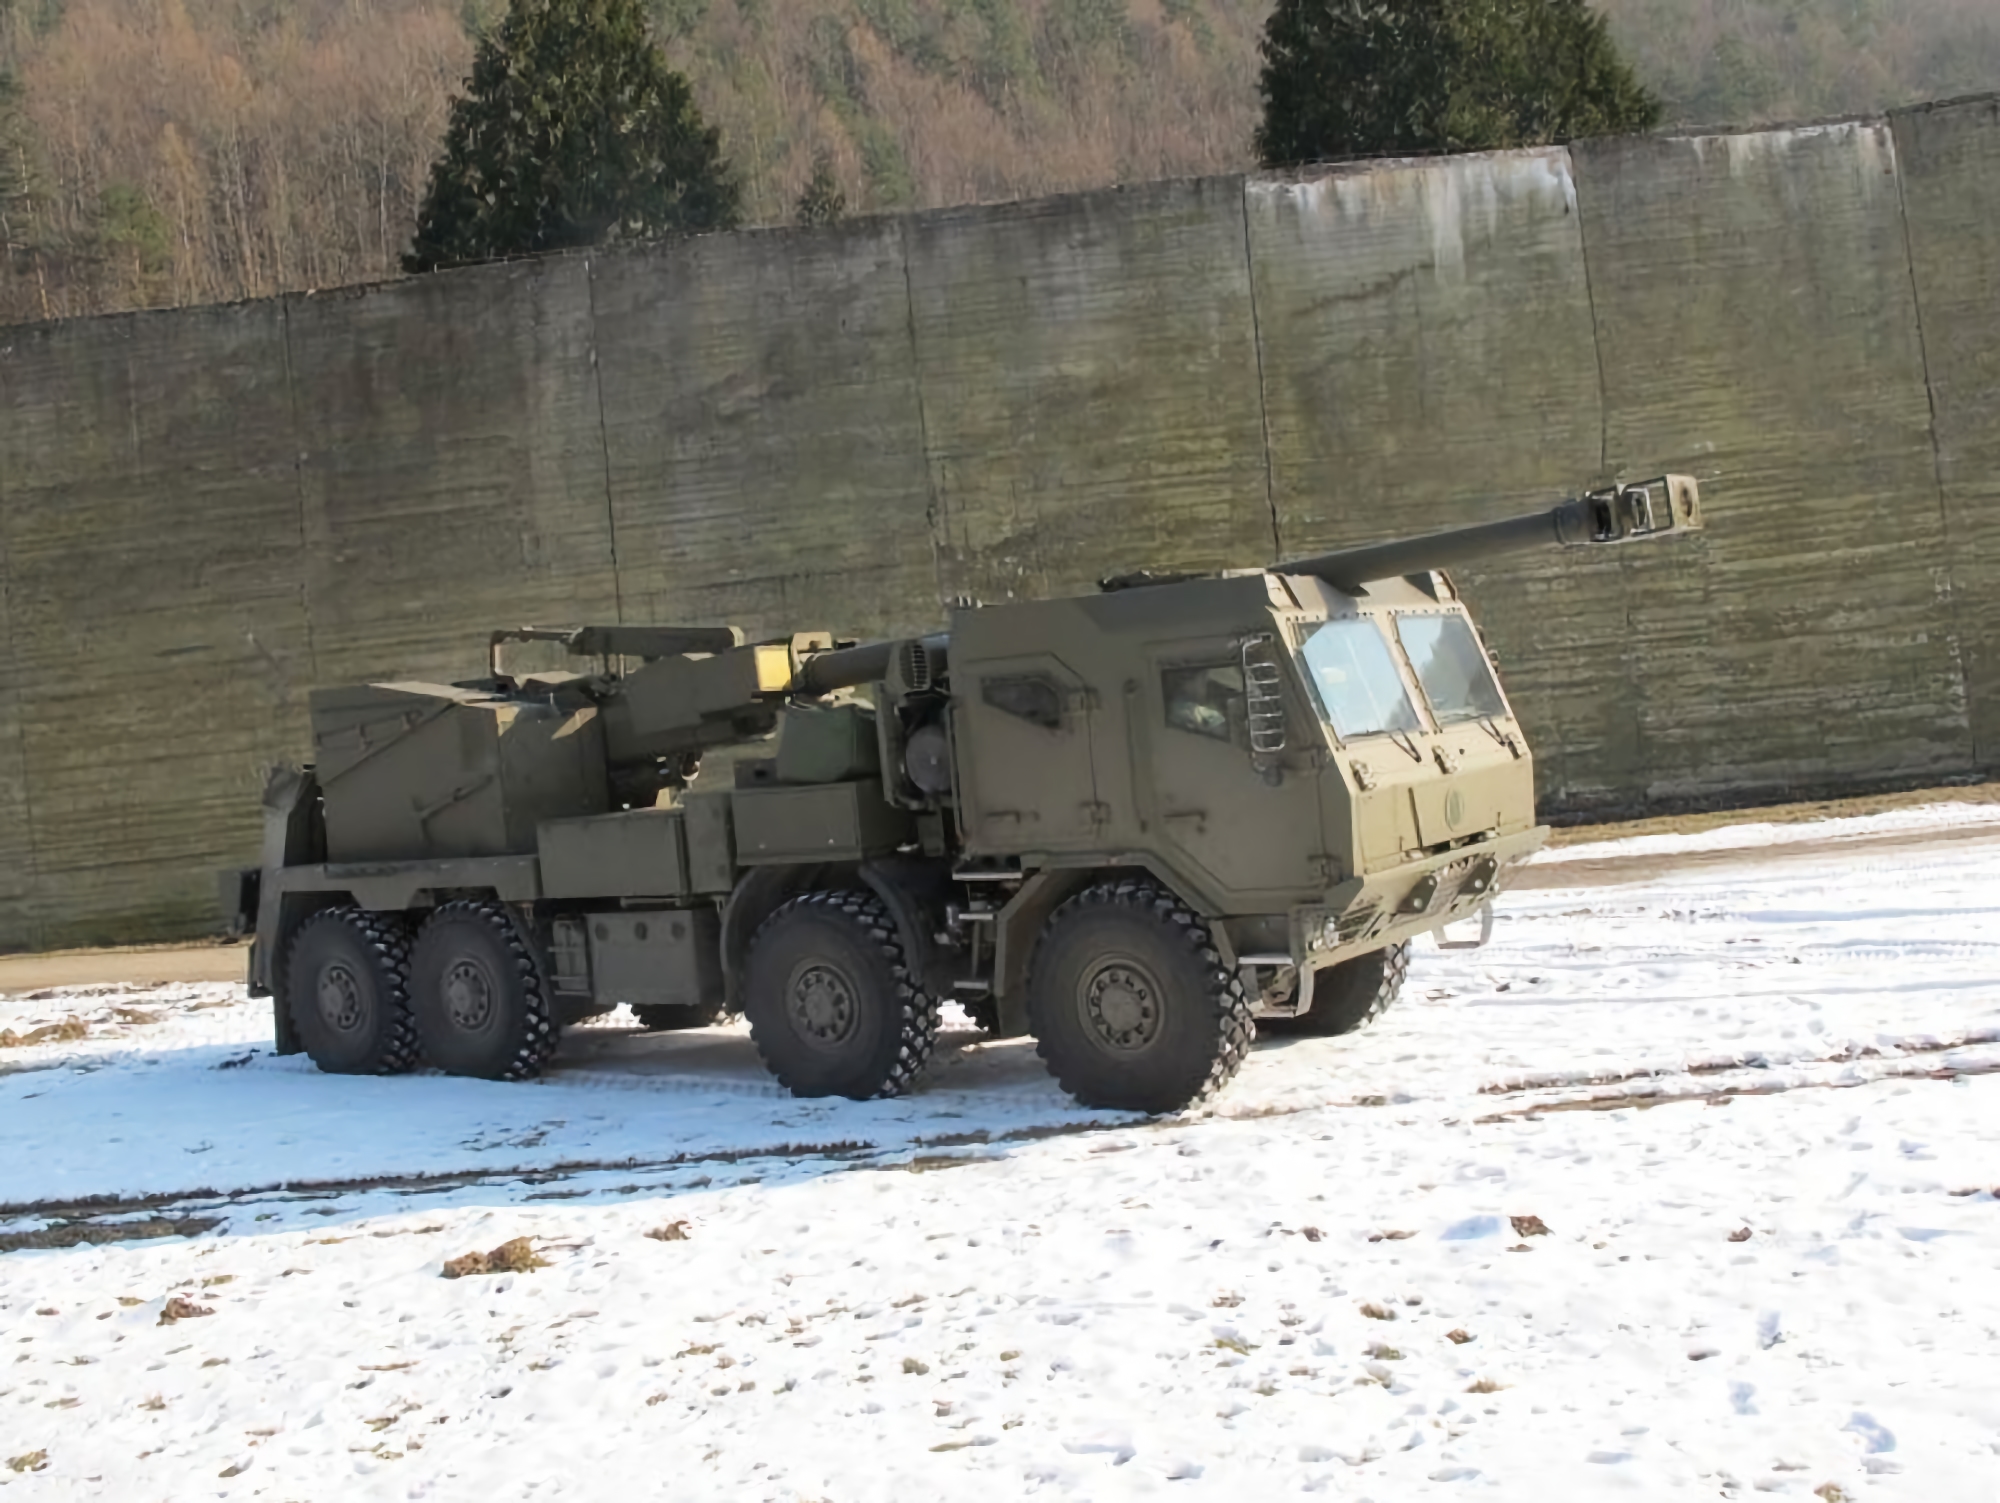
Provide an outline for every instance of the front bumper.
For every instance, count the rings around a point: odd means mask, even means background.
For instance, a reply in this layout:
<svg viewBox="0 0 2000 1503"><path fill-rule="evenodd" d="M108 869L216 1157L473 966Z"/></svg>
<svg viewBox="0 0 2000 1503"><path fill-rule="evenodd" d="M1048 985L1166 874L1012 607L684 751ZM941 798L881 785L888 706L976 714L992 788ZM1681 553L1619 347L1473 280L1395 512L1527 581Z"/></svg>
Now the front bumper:
<svg viewBox="0 0 2000 1503"><path fill-rule="evenodd" d="M1294 909L1290 916L1291 952L1302 971L1321 969L1405 940L1474 914L1503 888L1508 870L1543 846L1549 827L1537 826L1527 831L1483 841L1405 863L1390 870L1351 878L1330 890L1322 902Z"/></svg>

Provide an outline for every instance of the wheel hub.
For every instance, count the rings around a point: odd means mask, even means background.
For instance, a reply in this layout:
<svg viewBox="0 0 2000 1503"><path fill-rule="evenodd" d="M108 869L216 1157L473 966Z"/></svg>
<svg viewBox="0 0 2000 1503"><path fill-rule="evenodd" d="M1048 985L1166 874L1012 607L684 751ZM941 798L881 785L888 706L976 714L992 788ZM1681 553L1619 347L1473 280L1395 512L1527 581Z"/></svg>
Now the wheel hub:
<svg viewBox="0 0 2000 1503"><path fill-rule="evenodd" d="M1132 964L1114 961L1098 967L1086 975L1080 998L1084 1017L1098 1041L1116 1050L1139 1050L1151 1044L1158 1034L1161 1013L1158 988L1150 976Z"/></svg>
<svg viewBox="0 0 2000 1503"><path fill-rule="evenodd" d="M316 1005L321 1017L328 1027L339 1033L353 1033L361 1027L366 1010L360 980L346 964L335 960L323 966L319 974L316 991Z"/></svg>
<svg viewBox="0 0 2000 1503"><path fill-rule="evenodd" d="M454 1026L464 1031L478 1031L488 1023L494 1012L494 988L483 968L470 959L462 959L453 963L445 973L442 990L447 1015Z"/></svg>
<svg viewBox="0 0 2000 1503"><path fill-rule="evenodd" d="M835 969L824 965L809 965L795 974L789 991L788 1008L792 1023L800 1036L818 1044L836 1044L843 1041L852 1033L858 1013L855 991L848 979Z"/></svg>

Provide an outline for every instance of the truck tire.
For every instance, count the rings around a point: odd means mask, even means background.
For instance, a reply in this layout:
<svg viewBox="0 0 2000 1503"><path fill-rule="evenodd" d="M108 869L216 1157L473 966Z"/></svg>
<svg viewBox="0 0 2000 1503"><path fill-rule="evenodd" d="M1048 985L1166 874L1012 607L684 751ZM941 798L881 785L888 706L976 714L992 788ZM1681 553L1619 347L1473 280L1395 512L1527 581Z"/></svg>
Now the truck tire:
<svg viewBox="0 0 2000 1503"><path fill-rule="evenodd" d="M345 906L319 910L297 927L288 944L281 980L290 1021L305 1051L322 1072L341 1074L387 1075L409 1070L419 1059L419 1042L411 1014L408 986L410 948L408 927L400 917Z"/></svg>
<svg viewBox="0 0 2000 1503"><path fill-rule="evenodd" d="M491 900L458 900L439 906L420 930L410 957L411 1003L420 1040L429 1063L450 1074L497 1080L521 1080L537 1076L561 1036L545 980L533 950L506 906Z"/></svg>
<svg viewBox="0 0 2000 1503"><path fill-rule="evenodd" d="M818 891L791 898L766 918L751 941L745 977L744 1009L757 1050L774 1077L797 1097L843 1096L857 1100L898 1096L912 1087L930 1060L938 1025L938 1002L922 988L909 966L893 920L878 898L866 892Z"/></svg>
<svg viewBox="0 0 2000 1503"><path fill-rule="evenodd" d="M1251 1006L1236 974L1225 966L1202 918L1150 880L1126 879L1091 886L1056 910L1041 934L1030 966L1028 1007L1038 1052L1064 1089L1086 1107L1153 1113L1178 1111L1204 1099L1233 1077L1246 1055L1254 1033Z"/></svg>
<svg viewBox="0 0 2000 1503"><path fill-rule="evenodd" d="M631 1010L639 1024L649 1031L678 1031L709 1026L720 1019L723 1010L719 1004L677 1005L633 1005Z"/></svg>
<svg viewBox="0 0 2000 1503"><path fill-rule="evenodd" d="M1302 1036L1337 1036L1359 1030L1383 1014L1398 997L1409 967L1409 944L1399 943L1315 972L1310 1005L1306 1011L1292 1017L1261 1020L1259 1026L1272 1034Z"/></svg>

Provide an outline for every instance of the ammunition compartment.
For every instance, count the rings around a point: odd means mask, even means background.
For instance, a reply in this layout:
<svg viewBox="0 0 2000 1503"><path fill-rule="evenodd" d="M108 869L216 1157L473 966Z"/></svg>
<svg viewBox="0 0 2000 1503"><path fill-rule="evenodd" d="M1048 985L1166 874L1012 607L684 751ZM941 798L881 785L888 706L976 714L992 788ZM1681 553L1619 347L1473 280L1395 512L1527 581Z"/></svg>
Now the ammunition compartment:
<svg viewBox="0 0 2000 1503"><path fill-rule="evenodd" d="M679 897L690 889L681 809L641 809L593 817L543 822L538 831L542 892L548 898Z"/></svg>
<svg viewBox="0 0 2000 1503"><path fill-rule="evenodd" d="M856 861L890 853L917 838L912 815L887 803L879 780L872 780L808 787L739 788L731 792L736 861L746 866L816 861Z"/></svg>
<svg viewBox="0 0 2000 1503"><path fill-rule="evenodd" d="M319 781L324 794L328 861L339 863L526 854L534 849L539 822L601 810L607 800L603 730L594 707L567 711L459 687L408 683L314 691L310 699Z"/></svg>
<svg viewBox="0 0 2000 1503"><path fill-rule="evenodd" d="M792 785L830 784L875 776L880 770L878 741L873 713L861 705L842 704L824 707L796 706L787 711L779 730L774 772L777 783Z"/></svg>
<svg viewBox="0 0 2000 1503"><path fill-rule="evenodd" d="M565 994L590 995L597 1003L637 1006L694 1006L714 1001L722 995L719 912L709 905L695 908L612 912L565 916L555 922L553 947L557 989Z"/></svg>

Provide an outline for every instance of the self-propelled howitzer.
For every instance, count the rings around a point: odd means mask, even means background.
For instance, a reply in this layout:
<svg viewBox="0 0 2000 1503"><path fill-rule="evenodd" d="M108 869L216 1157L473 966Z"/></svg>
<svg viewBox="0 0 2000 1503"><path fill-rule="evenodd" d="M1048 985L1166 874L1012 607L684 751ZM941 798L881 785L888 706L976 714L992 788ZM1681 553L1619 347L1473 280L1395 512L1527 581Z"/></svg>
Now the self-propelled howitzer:
<svg viewBox="0 0 2000 1503"><path fill-rule="evenodd" d="M264 863L231 879L238 923L254 932L252 986L273 996L279 1044L336 1071L391 1072L424 1058L448 1071L501 1078L535 1074L569 1021L625 1005L649 1028L692 1027L741 1010L765 1064L798 1094L886 1095L908 1088L928 1060L946 999L996 1035L1029 1033L1063 1085L1091 1105L1159 1112L1187 1105L1230 1078L1258 1027L1334 1035L1362 1026L1395 998L1413 937L1489 909L1508 867L1540 846L1528 746L1445 567L1524 547L1617 545L1701 528L1695 483L1668 478L1589 493L1541 513L1215 576L1124 576L1093 596L956 609L944 634L856 645L816 632L754 642L728 627L592 627L496 632L485 677L454 685L380 684L314 693L314 765L278 770L267 789ZM576 671L509 675L500 650L520 638L554 643Z"/></svg>

